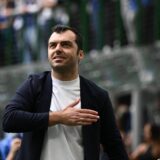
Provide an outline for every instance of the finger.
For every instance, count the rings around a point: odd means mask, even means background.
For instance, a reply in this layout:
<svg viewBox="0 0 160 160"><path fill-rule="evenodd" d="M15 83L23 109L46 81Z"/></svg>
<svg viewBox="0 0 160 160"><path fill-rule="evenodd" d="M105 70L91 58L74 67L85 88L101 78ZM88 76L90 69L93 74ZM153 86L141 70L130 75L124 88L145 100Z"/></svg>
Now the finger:
<svg viewBox="0 0 160 160"><path fill-rule="evenodd" d="M72 117L70 125L90 125L98 121L98 120L96 117L95 119L91 118L84 118L80 117L82 118L75 116L77 117Z"/></svg>
<svg viewBox="0 0 160 160"><path fill-rule="evenodd" d="M81 125L91 125L93 123L91 122L86 122L80 121L76 124Z"/></svg>
<svg viewBox="0 0 160 160"><path fill-rule="evenodd" d="M93 115L93 112L87 113L82 111L81 113L79 109L78 113L76 109L76 112L73 116L72 114L72 118L78 120L82 118L83 119L89 118L90 119L98 119L101 117L97 114L99 113L94 113Z"/></svg>
<svg viewBox="0 0 160 160"><path fill-rule="evenodd" d="M96 120L98 119L93 119L85 118L81 118L78 122L77 120L77 124L80 125L90 125L98 121Z"/></svg>
<svg viewBox="0 0 160 160"><path fill-rule="evenodd" d="M87 118L92 119L99 119L100 118L99 115L90 114L86 113L80 113L79 112L78 117L83 119Z"/></svg>
<svg viewBox="0 0 160 160"><path fill-rule="evenodd" d="M94 123L98 121L98 119L93 119L87 118L81 121L83 122L90 123Z"/></svg>
<svg viewBox="0 0 160 160"><path fill-rule="evenodd" d="M83 125L87 125L97 122L99 118L99 116L87 115L83 116L85 115L81 116L75 117L73 121L74 121L74 123L78 124L79 126L79 124Z"/></svg>
<svg viewBox="0 0 160 160"><path fill-rule="evenodd" d="M86 117L82 117L81 116L80 121L85 122L97 122L99 118L100 117L96 117L88 116Z"/></svg>
<svg viewBox="0 0 160 160"><path fill-rule="evenodd" d="M79 109L79 113L83 113L95 115L98 115L98 112L94 110L88 109Z"/></svg>

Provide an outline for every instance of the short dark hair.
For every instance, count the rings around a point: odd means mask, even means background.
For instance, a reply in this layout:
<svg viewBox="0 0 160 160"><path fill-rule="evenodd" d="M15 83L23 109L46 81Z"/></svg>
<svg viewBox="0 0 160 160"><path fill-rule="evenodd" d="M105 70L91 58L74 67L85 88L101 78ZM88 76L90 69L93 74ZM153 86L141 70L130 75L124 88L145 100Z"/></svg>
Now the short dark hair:
<svg viewBox="0 0 160 160"><path fill-rule="evenodd" d="M76 37L75 42L77 43L78 47L79 50L83 50L83 42L81 34L77 31L78 30L74 28L66 25L62 25L58 24L59 25L55 25L52 29L53 32L60 33L64 32L68 30L73 31L71 32L75 33Z"/></svg>

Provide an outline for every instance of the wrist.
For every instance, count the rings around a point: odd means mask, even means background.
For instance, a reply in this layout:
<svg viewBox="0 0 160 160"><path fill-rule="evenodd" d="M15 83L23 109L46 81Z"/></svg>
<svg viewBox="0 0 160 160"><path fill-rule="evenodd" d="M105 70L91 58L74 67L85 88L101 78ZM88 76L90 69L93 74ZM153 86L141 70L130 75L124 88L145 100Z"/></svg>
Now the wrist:
<svg viewBox="0 0 160 160"><path fill-rule="evenodd" d="M49 112L49 126L52 126L60 123L61 121L61 116L59 115L61 115L59 111L55 111L57 112Z"/></svg>

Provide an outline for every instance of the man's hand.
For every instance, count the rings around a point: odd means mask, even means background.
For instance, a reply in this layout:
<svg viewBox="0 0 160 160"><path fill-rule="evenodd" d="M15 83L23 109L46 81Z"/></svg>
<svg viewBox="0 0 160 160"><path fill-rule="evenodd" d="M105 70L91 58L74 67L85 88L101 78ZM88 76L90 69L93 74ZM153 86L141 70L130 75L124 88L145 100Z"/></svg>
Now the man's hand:
<svg viewBox="0 0 160 160"><path fill-rule="evenodd" d="M78 109L74 107L80 102L80 100L76 100L64 109L60 111L54 112L50 112L49 115L49 126L55 125L58 124L63 124L72 126L77 125L89 125L95 122L99 119L98 112L90 109Z"/></svg>

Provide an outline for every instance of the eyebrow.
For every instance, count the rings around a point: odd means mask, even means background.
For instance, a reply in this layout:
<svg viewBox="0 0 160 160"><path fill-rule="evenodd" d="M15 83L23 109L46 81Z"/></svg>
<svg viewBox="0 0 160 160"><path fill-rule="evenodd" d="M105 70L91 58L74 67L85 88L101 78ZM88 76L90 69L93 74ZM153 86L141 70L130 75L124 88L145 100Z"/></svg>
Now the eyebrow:
<svg viewBox="0 0 160 160"><path fill-rule="evenodd" d="M64 40L60 41L53 41L49 42L49 44L52 43L67 43L70 42L68 43L76 42L74 39L73 41L67 40Z"/></svg>

